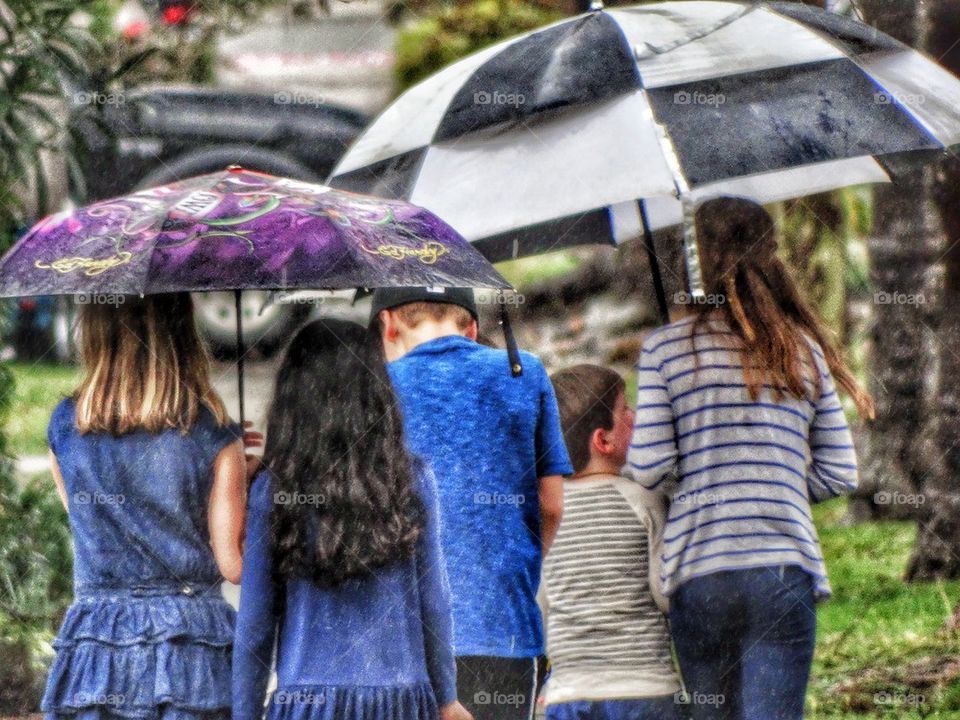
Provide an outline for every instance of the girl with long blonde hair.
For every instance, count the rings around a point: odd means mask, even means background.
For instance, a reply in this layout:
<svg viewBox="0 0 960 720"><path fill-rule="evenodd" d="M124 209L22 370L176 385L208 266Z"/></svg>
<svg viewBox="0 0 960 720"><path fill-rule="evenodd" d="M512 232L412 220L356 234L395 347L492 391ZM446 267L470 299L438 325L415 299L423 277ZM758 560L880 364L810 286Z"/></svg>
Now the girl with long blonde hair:
<svg viewBox="0 0 960 720"><path fill-rule="evenodd" d="M189 294L121 298L119 305L84 305L79 320L83 377L75 392L55 407L48 430L53 475L68 514L74 541L74 599L55 642L56 654L41 707L49 716L101 720L115 717L178 720L229 718L230 711L230 669L235 615L220 593L222 581L239 582L246 474L241 427L230 422L223 403L210 384L207 354L195 327Z"/></svg>

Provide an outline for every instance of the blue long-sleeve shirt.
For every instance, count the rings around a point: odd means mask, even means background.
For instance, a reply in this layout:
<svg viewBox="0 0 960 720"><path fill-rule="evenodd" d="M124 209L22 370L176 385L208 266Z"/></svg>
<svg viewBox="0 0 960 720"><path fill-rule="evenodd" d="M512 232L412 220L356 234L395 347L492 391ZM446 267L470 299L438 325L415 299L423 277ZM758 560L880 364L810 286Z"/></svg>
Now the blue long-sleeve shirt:
<svg viewBox="0 0 960 720"><path fill-rule="evenodd" d="M662 327L645 339L639 360L636 423L626 471L644 486L669 498L670 506L663 542L662 572L663 592L668 595L687 579L718 571L772 565L797 565L814 577L819 598L831 592L809 505L851 491L857 483L857 463L850 431L821 347L810 339L810 359L806 361L810 399L778 398L769 386L753 401L744 383L743 369L736 339L727 325L717 320L697 333L695 347L691 334L691 318Z"/></svg>
<svg viewBox="0 0 960 720"><path fill-rule="evenodd" d="M261 472L250 489L240 601L233 658L233 720L254 720L262 717L275 643L278 684L273 703L317 697L355 709L365 702L382 702L385 691L400 708L409 706L411 694L431 690L440 707L456 699L456 672L452 649L449 590L438 538L435 481L427 469L420 475L420 493L426 512L426 522L414 556L331 590L302 579L279 585L274 580L270 533L270 513L276 500L271 492L269 472Z"/></svg>

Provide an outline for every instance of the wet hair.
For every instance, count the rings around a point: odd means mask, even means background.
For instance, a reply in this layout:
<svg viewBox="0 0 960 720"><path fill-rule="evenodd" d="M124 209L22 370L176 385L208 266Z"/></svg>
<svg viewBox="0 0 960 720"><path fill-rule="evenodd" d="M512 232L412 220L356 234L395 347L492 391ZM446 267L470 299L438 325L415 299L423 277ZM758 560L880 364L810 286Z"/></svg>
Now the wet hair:
<svg viewBox="0 0 960 720"><path fill-rule="evenodd" d="M596 429L609 430L613 428L615 407L618 397L625 392L625 382L619 374L605 367L589 364L580 364L554 373L551 377L557 400L565 443L575 472L579 472L588 465L591 457L590 447L592 435Z"/></svg>
<svg viewBox="0 0 960 720"><path fill-rule="evenodd" d="M419 468L407 451L398 404L387 373L379 336L356 324L337 320L317 320L304 326L291 341L280 367L268 420L263 465L271 473L274 503L271 536L278 577L285 579L303 578L322 586L337 586L352 578L366 577L375 569L412 556L424 523L424 509L414 486Z"/></svg>
<svg viewBox="0 0 960 720"><path fill-rule="evenodd" d="M820 378L808 337L820 346L833 377L854 401L862 417L874 418L873 399L858 383L830 337L830 333L811 306L805 301L777 253L777 242L774 221L762 206L745 198L723 197L707 201L698 207L695 217L706 294L723 300L716 305L696 304L692 307L696 318L691 327L692 340L711 317L721 316L737 336L746 385L752 399L756 400L765 384L771 386L776 397L810 398L809 386L820 388Z"/></svg>
<svg viewBox="0 0 960 720"><path fill-rule="evenodd" d="M212 386L209 377L209 357L195 324L192 299L188 292L140 297L119 295L117 304L83 304L79 316L79 353L84 375L73 396L76 406L77 426L81 433L98 432L120 435L136 430L155 432L173 428L187 433L197 420L201 407L206 406L220 426L229 420L223 402Z"/></svg>

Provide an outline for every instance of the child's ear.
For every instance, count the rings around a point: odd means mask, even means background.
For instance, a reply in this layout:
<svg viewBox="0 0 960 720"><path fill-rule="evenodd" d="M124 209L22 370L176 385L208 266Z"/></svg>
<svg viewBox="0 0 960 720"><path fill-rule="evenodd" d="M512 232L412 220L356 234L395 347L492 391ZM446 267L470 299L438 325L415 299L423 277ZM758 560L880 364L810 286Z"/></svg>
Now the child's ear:
<svg viewBox="0 0 960 720"><path fill-rule="evenodd" d="M476 320L472 319L465 332L466 337L471 340L476 341L478 334L478 324Z"/></svg>
<svg viewBox="0 0 960 720"><path fill-rule="evenodd" d="M398 332L398 323L396 318L390 310L380 310L378 317L381 324L383 338L388 342L395 342Z"/></svg>
<svg viewBox="0 0 960 720"><path fill-rule="evenodd" d="M611 452L611 445L607 439L607 431L601 428L597 428L591 433L590 440L590 445L592 451L604 456Z"/></svg>

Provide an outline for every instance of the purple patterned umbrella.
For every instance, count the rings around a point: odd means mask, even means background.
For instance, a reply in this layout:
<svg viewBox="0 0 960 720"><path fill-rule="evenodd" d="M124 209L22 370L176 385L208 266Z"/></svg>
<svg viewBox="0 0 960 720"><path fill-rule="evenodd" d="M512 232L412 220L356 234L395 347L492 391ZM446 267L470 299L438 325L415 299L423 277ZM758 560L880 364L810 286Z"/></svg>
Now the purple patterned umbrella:
<svg viewBox="0 0 960 720"><path fill-rule="evenodd" d="M418 286L510 288L502 276L452 228L430 212L403 201L382 199L236 168L228 169L98 203L43 219L0 260L0 297L84 293L152 294L169 292L249 289L345 289L361 287Z"/></svg>
<svg viewBox="0 0 960 720"><path fill-rule="evenodd" d="M415 286L469 287L507 289L511 287L484 257L447 224L427 210L403 201L382 199L233 167L221 171L142 191L51 216L38 223L0 261L0 297L67 294L153 294L170 292L235 290L236 294L240 414L243 418L243 346L239 297L241 289L338 289Z"/></svg>

